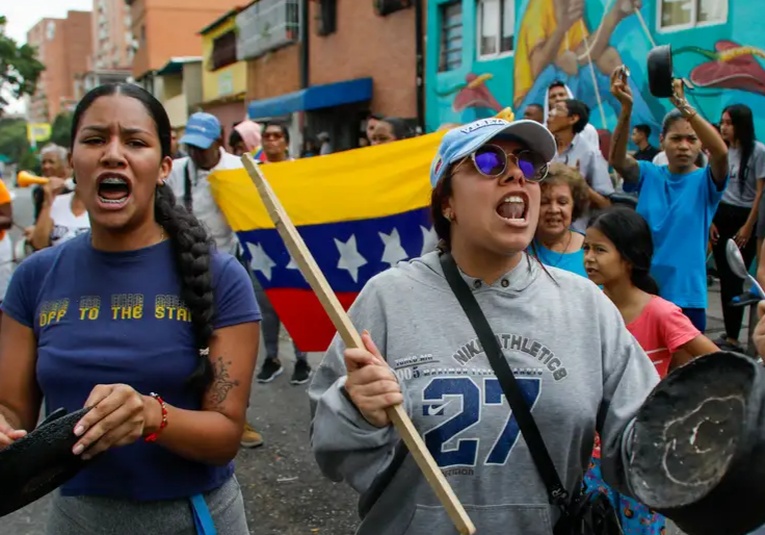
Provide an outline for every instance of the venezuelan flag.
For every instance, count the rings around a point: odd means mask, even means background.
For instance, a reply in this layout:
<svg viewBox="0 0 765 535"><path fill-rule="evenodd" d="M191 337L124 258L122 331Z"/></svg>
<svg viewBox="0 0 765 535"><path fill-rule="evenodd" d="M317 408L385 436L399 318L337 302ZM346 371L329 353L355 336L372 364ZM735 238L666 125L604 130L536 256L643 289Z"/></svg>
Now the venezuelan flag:
<svg viewBox="0 0 765 535"><path fill-rule="evenodd" d="M324 156L264 165L262 170L342 304L347 310L369 278L401 261L420 256L433 241L429 209L431 189L429 178L430 165L444 132L440 132L412 139ZM291 258L246 171L238 169L213 172L208 179L215 198L249 258L252 268L279 317L299 348L304 351L325 351L336 332L317 298Z"/></svg>

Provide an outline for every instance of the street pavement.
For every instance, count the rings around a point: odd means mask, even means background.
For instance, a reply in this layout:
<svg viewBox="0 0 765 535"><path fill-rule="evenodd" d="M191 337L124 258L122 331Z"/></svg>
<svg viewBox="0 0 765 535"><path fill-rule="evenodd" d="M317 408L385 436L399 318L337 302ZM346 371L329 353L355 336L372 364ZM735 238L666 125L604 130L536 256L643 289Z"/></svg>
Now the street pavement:
<svg viewBox="0 0 765 535"><path fill-rule="evenodd" d="M357 520L355 493L345 485L331 483L319 473L309 448L309 409L305 386L296 387L288 384L295 355L283 330L281 344L285 373L269 385L253 384L250 408L248 412L249 421L264 435L265 446L252 450L241 450L236 460L236 474L242 487L250 530L252 535L350 535L354 533ZM47 497L1 520L0 534L27 535L44 535L45 521L51 498ZM21 228L32 223L33 213L29 190L14 190L14 218ZM723 331L718 286L710 287L709 300L708 335L713 339ZM315 369L321 359L321 353L309 354L309 362ZM11 234L18 238L20 230L14 229ZM668 533L677 534L673 527Z"/></svg>

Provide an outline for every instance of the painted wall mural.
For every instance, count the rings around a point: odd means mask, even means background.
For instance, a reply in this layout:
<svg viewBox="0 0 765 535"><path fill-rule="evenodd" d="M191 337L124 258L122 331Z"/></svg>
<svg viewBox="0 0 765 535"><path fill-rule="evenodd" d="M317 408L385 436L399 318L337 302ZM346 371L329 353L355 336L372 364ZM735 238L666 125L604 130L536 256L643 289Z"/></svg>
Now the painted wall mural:
<svg viewBox="0 0 765 535"><path fill-rule="evenodd" d="M759 137L765 139L765 48L765 33L755 28L762 15L759 0L429 0L426 87L426 121L429 132L448 122L465 122L494 115L504 107L511 106L519 116L527 105L545 105L547 86L556 79L565 82L575 96L589 105L591 110L590 122L599 129L613 129L620 106L609 92L609 75L616 66L625 63L631 71L630 83L636 97L632 124L643 123L651 125L655 142L663 115L672 107L668 101L652 97L648 89L645 60L648 51L656 45L671 43L676 74L689 80L696 88L689 94L693 104L710 120L717 121L723 108L731 103L745 103L755 111Z"/></svg>

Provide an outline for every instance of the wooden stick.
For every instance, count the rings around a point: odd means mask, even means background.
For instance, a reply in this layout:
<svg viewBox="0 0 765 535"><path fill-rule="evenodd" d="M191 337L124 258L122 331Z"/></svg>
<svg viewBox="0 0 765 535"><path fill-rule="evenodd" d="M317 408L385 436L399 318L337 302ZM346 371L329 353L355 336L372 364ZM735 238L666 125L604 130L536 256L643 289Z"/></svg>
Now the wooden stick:
<svg viewBox="0 0 765 535"><path fill-rule="evenodd" d="M296 228L257 165L249 154L244 154L242 161L254 184L269 214L292 257L318 298L346 346L350 348L364 348L362 339L320 269ZM458 531L464 535L471 535L475 533L475 527L430 453L401 404L388 409L387 414L408 448L426 479L438 497Z"/></svg>

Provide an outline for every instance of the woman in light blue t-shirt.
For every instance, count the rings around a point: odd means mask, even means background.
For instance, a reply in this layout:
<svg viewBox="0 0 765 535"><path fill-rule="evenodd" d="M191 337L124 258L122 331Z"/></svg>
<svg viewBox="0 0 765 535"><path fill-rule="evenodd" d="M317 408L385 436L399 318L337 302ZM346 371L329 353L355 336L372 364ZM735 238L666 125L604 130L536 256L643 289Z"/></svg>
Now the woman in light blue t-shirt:
<svg viewBox="0 0 765 535"><path fill-rule="evenodd" d="M667 114L663 122L661 140L668 162L666 166L658 166L650 162L636 160L627 154L627 144L632 106L632 95L621 69L616 69L612 75L612 92L621 104L622 108L611 146L610 163L625 181L637 183L639 195L637 210L651 227L655 250L650 273L659 285L660 296L678 306L702 334L706 327L707 288L706 265L706 252L710 227L728 179L728 148L717 130L699 114L685 99L682 81L676 80L673 86L674 95L670 100L677 109ZM708 165L700 169L695 163L703 147L708 151Z"/></svg>
<svg viewBox="0 0 765 535"><path fill-rule="evenodd" d="M588 185L577 169L561 163L550 164L548 175L541 184L541 202L539 220L532 249L543 264L575 273L585 277L583 244L584 235L570 228L573 221L577 220L588 209Z"/></svg>

